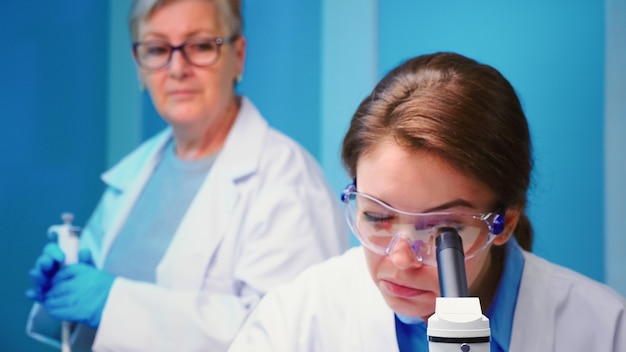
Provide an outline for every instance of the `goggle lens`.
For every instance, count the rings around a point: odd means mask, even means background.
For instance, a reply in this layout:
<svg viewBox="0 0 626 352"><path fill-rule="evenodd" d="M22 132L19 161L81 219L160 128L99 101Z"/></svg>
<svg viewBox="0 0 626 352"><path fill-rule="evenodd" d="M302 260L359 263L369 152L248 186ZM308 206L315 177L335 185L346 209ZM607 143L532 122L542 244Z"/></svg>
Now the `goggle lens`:
<svg viewBox="0 0 626 352"><path fill-rule="evenodd" d="M351 229L365 247L381 255L388 255L401 238L407 240L417 259L428 265L436 266L436 256L435 239L440 233L442 228L452 228L456 230L462 239L466 259L470 258L486 248L496 235L502 232L504 215L500 213L479 214L475 215L444 212L424 213L410 213L397 210L389 206L373 197L350 190L346 190L342 197L345 204L346 216Z"/></svg>

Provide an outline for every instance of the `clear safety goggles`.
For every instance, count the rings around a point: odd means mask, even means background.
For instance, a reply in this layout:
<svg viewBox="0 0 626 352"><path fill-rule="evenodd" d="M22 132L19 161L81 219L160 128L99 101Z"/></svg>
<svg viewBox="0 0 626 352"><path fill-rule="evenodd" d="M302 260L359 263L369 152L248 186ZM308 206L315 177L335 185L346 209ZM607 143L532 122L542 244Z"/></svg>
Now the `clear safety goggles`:
<svg viewBox="0 0 626 352"><path fill-rule="evenodd" d="M466 260L474 256L486 248L504 229L504 209L499 212L482 214L463 214L448 212L412 213L398 210L369 195L357 192L353 182L343 190L341 198L345 206L345 214L350 228L364 246L375 253L384 256L389 255L399 241L406 240L418 260L427 265L436 266L436 256L435 239L441 232L441 228L455 228L462 240Z"/></svg>

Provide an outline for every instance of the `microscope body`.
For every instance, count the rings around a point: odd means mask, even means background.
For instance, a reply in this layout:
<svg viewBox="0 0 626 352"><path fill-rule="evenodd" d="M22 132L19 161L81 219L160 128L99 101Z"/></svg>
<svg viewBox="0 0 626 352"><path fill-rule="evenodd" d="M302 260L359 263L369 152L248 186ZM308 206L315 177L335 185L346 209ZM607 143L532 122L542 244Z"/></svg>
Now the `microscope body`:
<svg viewBox="0 0 626 352"><path fill-rule="evenodd" d="M429 352L490 352L490 326L488 318L483 315L479 297L469 297L464 261L464 254L462 240L457 231L452 228L443 228L436 240L438 272L441 296L436 298L435 312L428 320L427 332L429 348Z"/></svg>
<svg viewBox="0 0 626 352"><path fill-rule="evenodd" d="M429 342L429 352L490 352L490 327L488 318L482 314L480 302L478 297L436 297L435 313L428 320L427 334Z"/></svg>

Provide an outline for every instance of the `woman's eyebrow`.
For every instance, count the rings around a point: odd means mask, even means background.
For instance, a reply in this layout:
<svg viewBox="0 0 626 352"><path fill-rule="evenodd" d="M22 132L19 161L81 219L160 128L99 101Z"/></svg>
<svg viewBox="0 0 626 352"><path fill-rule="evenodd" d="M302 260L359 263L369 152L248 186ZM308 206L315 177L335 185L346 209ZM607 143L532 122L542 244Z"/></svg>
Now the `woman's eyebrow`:
<svg viewBox="0 0 626 352"><path fill-rule="evenodd" d="M443 211L444 210L455 207L464 207L475 208L474 204L470 203L470 202L464 199L459 198L442 204L425 210L423 211L424 213L435 212Z"/></svg>

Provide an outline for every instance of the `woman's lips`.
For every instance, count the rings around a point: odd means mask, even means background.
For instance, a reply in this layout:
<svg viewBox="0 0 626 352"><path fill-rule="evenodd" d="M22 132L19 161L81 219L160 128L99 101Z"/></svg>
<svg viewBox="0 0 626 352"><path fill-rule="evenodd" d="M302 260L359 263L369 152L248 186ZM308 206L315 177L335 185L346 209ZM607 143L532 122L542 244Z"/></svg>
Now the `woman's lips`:
<svg viewBox="0 0 626 352"><path fill-rule="evenodd" d="M395 283L391 281L383 280L381 282L385 289L386 290L393 295L406 298L413 297L427 293L428 291L412 288Z"/></svg>
<svg viewBox="0 0 626 352"><path fill-rule="evenodd" d="M195 91L193 90L174 90L169 92L168 91L168 95L179 98L186 98L191 96L195 94Z"/></svg>

